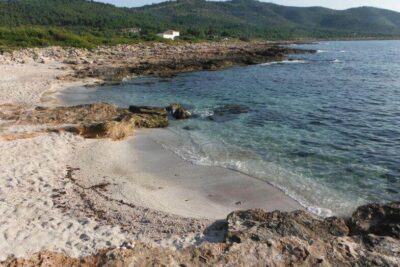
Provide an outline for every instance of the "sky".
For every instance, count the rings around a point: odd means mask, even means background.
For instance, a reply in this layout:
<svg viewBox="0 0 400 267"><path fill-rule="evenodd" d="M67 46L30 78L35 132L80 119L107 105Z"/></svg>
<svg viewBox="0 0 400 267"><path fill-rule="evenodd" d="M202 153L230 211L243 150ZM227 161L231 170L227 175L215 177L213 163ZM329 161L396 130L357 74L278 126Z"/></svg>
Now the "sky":
<svg viewBox="0 0 400 267"><path fill-rule="evenodd" d="M390 9L400 12L400 0L267 0L261 0L264 2L272 2L278 4L290 6L322 6L335 9L345 9L353 7L364 6L372 6L381 8ZM165 0L98 0L96 1L110 3L119 6L123 6L134 7L141 6L146 4L159 3Z"/></svg>

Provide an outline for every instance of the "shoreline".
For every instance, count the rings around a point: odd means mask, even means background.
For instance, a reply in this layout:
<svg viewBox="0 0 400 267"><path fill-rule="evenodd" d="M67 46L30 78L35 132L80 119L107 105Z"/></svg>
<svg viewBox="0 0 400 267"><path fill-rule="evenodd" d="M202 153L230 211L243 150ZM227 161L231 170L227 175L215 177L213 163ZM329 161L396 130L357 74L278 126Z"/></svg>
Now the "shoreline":
<svg viewBox="0 0 400 267"><path fill-rule="evenodd" d="M83 149L77 152L78 156L72 166L79 166L80 170L76 171L74 179L84 183L87 187L94 184L105 183L114 183L107 188L111 198L121 200L125 202L183 217L214 220L224 219L229 213L237 209L245 209L262 208L269 211L275 210L290 211L303 209L296 201L287 196L280 190L265 182L238 172L220 167L195 165L182 159L171 151L164 148L154 140L161 138L176 138L168 130L158 129L138 129L133 138L115 143L100 141L93 142ZM95 159L90 155L98 155ZM126 186L122 186L125 182Z"/></svg>
<svg viewBox="0 0 400 267"><path fill-rule="evenodd" d="M36 125L0 120L0 149L7 152L0 154L0 166L4 172L0 175L0 212L5 216L0 223L0 265L19 266L42 264L84 266L148 263L150 257L154 264L191 265L264 263L277 264L315 264L322 261L335 263L362 262L376 259L395 264L397 254L383 251L383 246L394 246L396 240L384 237L376 250L381 254L376 255L367 244L360 244L357 238L371 238L369 233L378 234L372 229L358 229L364 217L353 215L351 219L335 218L324 219L306 212L297 202L272 185L244 174L223 168L194 165L156 143L152 137L162 134L167 130L136 129L134 135L121 141L112 141L108 139L86 139L69 132L43 131L35 132L36 128L47 127L40 124ZM9 112L6 108L21 105L29 112L47 110L42 105L52 108L63 103L55 101L56 93L70 87L101 83L102 77L93 76L75 77L81 67L91 65L90 58L83 58L85 51L51 48L19 51L5 64L0 65L0 113ZM398 203L389 205L361 207L359 213L364 214L379 209L389 216L391 210L399 210ZM124 71L110 76L113 81L126 75ZM235 61L218 61L221 67L231 66ZM351 251L336 249L338 241L344 247L352 247ZM75 63L66 62L64 56L73 55ZM386 223L374 219L375 213L369 216L374 223ZM261 208L271 211L276 209L283 210L268 213L255 208ZM135 53L153 51L151 47L141 52L132 48ZM299 248L300 252L286 250L290 247ZM205 53L211 57L217 49ZM238 63L243 62L243 54L239 55ZM131 63L122 62L128 69ZM117 70L119 62L112 62ZM241 212L233 210L251 209ZM119 56L126 52L121 49ZM276 61L275 55L269 58ZM388 230L389 235L397 236ZM3 138L8 134L11 138Z"/></svg>

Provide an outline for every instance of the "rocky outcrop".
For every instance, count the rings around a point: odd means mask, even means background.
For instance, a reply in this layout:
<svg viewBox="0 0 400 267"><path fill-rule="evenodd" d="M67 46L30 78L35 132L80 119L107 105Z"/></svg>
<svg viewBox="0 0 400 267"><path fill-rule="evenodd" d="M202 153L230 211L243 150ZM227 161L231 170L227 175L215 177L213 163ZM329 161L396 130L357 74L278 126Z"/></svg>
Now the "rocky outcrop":
<svg viewBox="0 0 400 267"><path fill-rule="evenodd" d="M134 128L163 128L168 126L168 117L165 108L157 108L139 107L121 108L105 103L97 103L83 105L64 107L36 107L32 109L21 105L0 105L0 119L5 120L12 121L17 125L36 125L42 127L41 131L54 132L66 131L81 135L86 138L110 138L113 140L120 140L132 135ZM14 139L8 135L6 139ZM14 135L15 137L21 135Z"/></svg>
<svg viewBox="0 0 400 267"><path fill-rule="evenodd" d="M108 82L120 81L127 77L138 75L149 75L170 76L182 72L201 70L214 70L237 65L246 65L263 63L273 61L285 60L289 54L308 53L316 51L295 49L281 46L277 43L253 42L208 42L206 43L185 43L169 45L161 43L130 45L102 46L92 50L72 48L53 47L24 49L0 55L3 62L18 63L35 62L39 63L55 61L64 64L74 71L73 77L79 79L88 77L95 78Z"/></svg>
<svg viewBox="0 0 400 267"><path fill-rule="evenodd" d="M335 236L345 236L349 234L349 229L344 219L333 217L324 219L304 211L297 211L289 213L277 211L271 212L267 212L263 210L254 210L250 211L239 211L229 214L227 220L228 224L227 241L239 243L249 240L260 242L268 242L269 239L280 237L296 237L304 240L321 239L328 239Z"/></svg>
<svg viewBox="0 0 400 267"><path fill-rule="evenodd" d="M289 213L280 211L268 212L261 210L235 211L228 216L226 222L226 241L221 243L210 243L199 246L193 246L175 251L155 245L151 245L137 242L127 247L101 251L96 255L78 259L67 257L59 253L41 252L28 259L9 258L3 265L8 266L57 266L61 265L76 266L205 266L400 266L400 241L395 230L400 224L398 218L400 203L392 203L387 205L373 204L360 207L350 218L321 218L304 211L297 211ZM392 230L386 232L380 232L378 236L374 229L382 228L386 229L389 224Z"/></svg>
<svg viewBox="0 0 400 267"><path fill-rule="evenodd" d="M76 77L81 78L89 77L94 78L98 78L105 81L120 81L126 77L138 75L147 75L170 76L179 73L200 70L214 70L229 67L236 65L247 65L258 64L273 61L278 61L286 59L289 54L316 52L311 50L305 50L293 49L265 43L240 43L214 43L188 44L171 46L159 44L154 45L150 50L148 47L146 53L133 53L132 48L127 46L119 50L117 49L112 51L113 57L111 61L108 57L98 60L94 59L90 65L77 64L73 63ZM97 57L103 54L98 52Z"/></svg>
<svg viewBox="0 0 400 267"><path fill-rule="evenodd" d="M48 124L58 125L63 124L82 124L103 122L113 120L122 114L123 111L114 106L106 103L96 103L94 104L89 104L65 107L64 106L56 107L36 107L32 109L23 106L13 105L4 105L0 106L0 118L4 120L10 120L14 121L18 124L29 124L33 125Z"/></svg>
<svg viewBox="0 0 400 267"><path fill-rule="evenodd" d="M0 105L0 120L12 121L16 125L34 125L41 127L41 132L60 132L65 131L81 135L86 138L110 138L113 140L120 140L132 135L135 128L164 128L169 125L168 114L170 114L177 119L186 119L190 117L190 112L186 110L179 104L172 104L166 108L162 107L136 106L129 106L129 108L119 108L113 105L105 103L90 104L62 107L40 107L30 108L26 106L9 104ZM12 140L33 137L39 133L12 133L0 136L4 140Z"/></svg>
<svg viewBox="0 0 400 267"><path fill-rule="evenodd" d="M356 265L363 266L398 266L400 262L400 239L398 233L400 225L400 202L388 204L372 204L359 207L349 219L333 217L323 219L304 211L297 211L289 213L280 211L268 212L261 210L239 211L231 213L227 218L228 228L225 240L229 243L240 243L247 247L252 247L256 244L262 243L267 244L270 255L267 260L274 254L281 260L274 263L283 266L291 265L300 266L311 266L319 264L327 266L352 266Z"/></svg>

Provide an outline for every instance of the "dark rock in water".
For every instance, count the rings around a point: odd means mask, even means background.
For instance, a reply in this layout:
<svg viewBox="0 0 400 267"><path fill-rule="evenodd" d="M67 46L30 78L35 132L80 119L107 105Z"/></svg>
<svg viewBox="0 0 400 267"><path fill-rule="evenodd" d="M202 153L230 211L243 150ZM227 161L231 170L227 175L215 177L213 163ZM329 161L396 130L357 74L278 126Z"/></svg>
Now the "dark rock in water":
<svg viewBox="0 0 400 267"><path fill-rule="evenodd" d="M388 204L383 205L377 204L371 204L359 207L353 214L349 222L350 227L352 235L361 235L372 234L380 236L389 236L395 238L400 239L400 202L396 202Z"/></svg>
<svg viewBox="0 0 400 267"><path fill-rule="evenodd" d="M214 113L213 115L208 117L209 120L217 122L223 122L235 119L238 115L245 113L247 113L251 110L247 106L239 104L227 104L216 108L213 112Z"/></svg>
<svg viewBox="0 0 400 267"><path fill-rule="evenodd" d="M191 117L191 113L183 108L180 104L174 103L172 104L165 109L174 117L174 118L178 120L187 119Z"/></svg>
<svg viewBox="0 0 400 267"><path fill-rule="evenodd" d="M178 108L173 114L174 117L179 120L184 119L188 119L189 117L190 119L191 113L187 111L182 108Z"/></svg>
<svg viewBox="0 0 400 267"><path fill-rule="evenodd" d="M238 104L227 104L217 108L214 110L214 114L219 115L232 114L236 114L236 115L244 113L248 113L250 110L250 108L244 105Z"/></svg>
<svg viewBox="0 0 400 267"><path fill-rule="evenodd" d="M188 126L183 126L185 127L181 128L187 131L191 131L201 129L197 126L192 126L186 125Z"/></svg>

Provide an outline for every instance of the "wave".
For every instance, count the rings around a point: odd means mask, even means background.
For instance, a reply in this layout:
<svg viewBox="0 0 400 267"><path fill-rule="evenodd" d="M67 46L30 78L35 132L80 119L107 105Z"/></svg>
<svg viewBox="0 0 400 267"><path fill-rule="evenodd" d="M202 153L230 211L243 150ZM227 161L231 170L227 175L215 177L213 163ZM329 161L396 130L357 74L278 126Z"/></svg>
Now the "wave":
<svg viewBox="0 0 400 267"><path fill-rule="evenodd" d="M329 51L325 50L317 50L317 53L327 53Z"/></svg>
<svg viewBox="0 0 400 267"><path fill-rule="evenodd" d="M193 109L193 114L197 116L198 116L203 119L206 118L207 118L214 115L214 111L211 109L195 109L194 111Z"/></svg>
<svg viewBox="0 0 400 267"><path fill-rule="evenodd" d="M295 200L307 210L319 216L328 217L336 215L336 211L341 215L349 213L354 208L354 204L341 192L333 191L309 177L297 174L271 162L266 162L250 152L241 150L241 148L229 145L222 141L211 140L205 136L194 133L182 133L177 129L170 129L171 132L177 136L178 143L161 142L157 142L164 148L171 151L183 159L197 165L208 166L216 166L240 172L268 183L281 190L288 196ZM315 203L321 203L316 206ZM336 201L341 198L341 201Z"/></svg>
<svg viewBox="0 0 400 267"><path fill-rule="evenodd" d="M284 60L282 61L276 61L259 64L262 66L266 66L280 64L303 64L308 62L304 60Z"/></svg>

